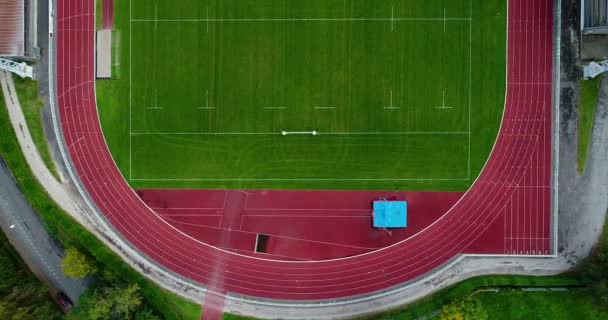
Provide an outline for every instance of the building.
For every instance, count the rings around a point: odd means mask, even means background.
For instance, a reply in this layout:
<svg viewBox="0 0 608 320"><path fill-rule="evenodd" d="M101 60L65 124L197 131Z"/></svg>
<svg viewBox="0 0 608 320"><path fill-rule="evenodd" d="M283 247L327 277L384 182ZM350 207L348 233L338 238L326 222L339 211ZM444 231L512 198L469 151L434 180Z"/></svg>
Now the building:
<svg viewBox="0 0 608 320"><path fill-rule="evenodd" d="M585 34L608 34L608 0L581 0L581 31Z"/></svg>
<svg viewBox="0 0 608 320"><path fill-rule="evenodd" d="M25 8L24 4L25 0L0 0L0 57L23 57L25 54Z"/></svg>

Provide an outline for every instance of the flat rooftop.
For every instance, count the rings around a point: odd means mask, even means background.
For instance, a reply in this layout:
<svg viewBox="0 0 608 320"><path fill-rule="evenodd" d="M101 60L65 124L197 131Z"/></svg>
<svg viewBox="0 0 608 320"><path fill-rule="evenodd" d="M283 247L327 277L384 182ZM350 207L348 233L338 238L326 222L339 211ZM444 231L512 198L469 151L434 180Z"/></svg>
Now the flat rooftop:
<svg viewBox="0 0 608 320"><path fill-rule="evenodd" d="M0 56L24 56L24 0L0 0Z"/></svg>

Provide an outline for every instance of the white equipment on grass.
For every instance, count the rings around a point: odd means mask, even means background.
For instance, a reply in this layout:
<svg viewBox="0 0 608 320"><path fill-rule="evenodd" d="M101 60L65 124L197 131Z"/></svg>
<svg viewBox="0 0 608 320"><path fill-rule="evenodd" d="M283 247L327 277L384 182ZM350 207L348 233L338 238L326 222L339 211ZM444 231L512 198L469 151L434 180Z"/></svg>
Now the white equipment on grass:
<svg viewBox="0 0 608 320"><path fill-rule="evenodd" d="M19 63L15 62L11 60L0 58L0 69L8 71L16 74L23 78L27 77L33 79L35 79L34 67L28 66L25 62Z"/></svg>
<svg viewBox="0 0 608 320"><path fill-rule="evenodd" d="M590 79L594 78L600 74L604 72L608 71L608 60L604 60L606 61L596 62L591 62L583 66L584 75L584 79Z"/></svg>

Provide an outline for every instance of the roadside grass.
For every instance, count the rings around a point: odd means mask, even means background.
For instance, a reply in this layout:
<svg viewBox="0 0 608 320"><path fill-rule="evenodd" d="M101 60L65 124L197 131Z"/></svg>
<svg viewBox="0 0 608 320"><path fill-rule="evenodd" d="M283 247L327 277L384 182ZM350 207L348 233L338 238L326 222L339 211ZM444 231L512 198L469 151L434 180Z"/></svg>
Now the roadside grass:
<svg viewBox="0 0 608 320"><path fill-rule="evenodd" d="M38 92L39 85L37 81L27 79L23 79L19 77L13 77L16 89L26 122L35 145L43 161L46 166L57 180L60 181L56 166L52 159L46 139L43 127L42 118L42 110L45 104L39 99Z"/></svg>
<svg viewBox="0 0 608 320"><path fill-rule="evenodd" d="M200 306L159 287L141 275L114 253L92 234L57 206L34 177L27 163L16 139L15 133L10 123L5 104L0 93L0 147L0 154L13 174L26 199L39 214L48 231L65 245L76 247L80 250L89 254L126 281L138 284L145 299L155 310L169 320L177 320L200 319ZM21 103L25 103L32 98L20 96Z"/></svg>
<svg viewBox="0 0 608 320"><path fill-rule="evenodd" d="M488 315L488 319L497 320L526 320L530 319L541 320L561 320L580 319L591 320L608 319L608 311L600 308L594 303L593 298L587 289L560 292L524 292L520 291L500 292L496 293L490 292L479 293L475 297L481 301Z"/></svg>
<svg viewBox="0 0 608 320"><path fill-rule="evenodd" d="M591 142L591 138L595 112L598 98L600 85L602 76L601 76L594 79L581 81L580 92L579 122L578 125L578 162L577 169L580 174L584 173L589 151L589 146Z"/></svg>
<svg viewBox="0 0 608 320"><path fill-rule="evenodd" d="M521 287L580 287L581 283L574 277L567 275L541 277L509 275L489 275L468 279L452 286L441 290L415 303L393 311L383 313L369 317L361 318L362 319L404 320L413 319L428 315L437 310L454 299L462 297L471 293L479 289L490 287L494 288L497 287L514 288ZM494 319L490 316L489 319Z"/></svg>
<svg viewBox="0 0 608 320"><path fill-rule="evenodd" d="M406 320L415 319L429 315L454 299L462 297L472 293L476 290L491 287L517 288L518 287L570 287L577 288L583 285L575 278L569 275L565 275L541 277L509 275L489 275L469 279L439 291L410 305L391 311L378 314L372 316L359 318L361 320L381 319L384 320ZM224 314L223 320L239 320L254 319L254 318L229 314ZM490 316L489 319L495 319Z"/></svg>

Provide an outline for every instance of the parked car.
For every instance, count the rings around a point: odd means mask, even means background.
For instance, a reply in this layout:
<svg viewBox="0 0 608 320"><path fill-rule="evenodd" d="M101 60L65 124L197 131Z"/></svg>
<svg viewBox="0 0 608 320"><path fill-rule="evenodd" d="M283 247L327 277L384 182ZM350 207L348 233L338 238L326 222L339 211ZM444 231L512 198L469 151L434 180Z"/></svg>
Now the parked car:
<svg viewBox="0 0 608 320"><path fill-rule="evenodd" d="M56 296L55 298L56 302L60 305L62 309L65 313L69 312L72 307L73 307L73 303L71 301L63 292L59 292Z"/></svg>

